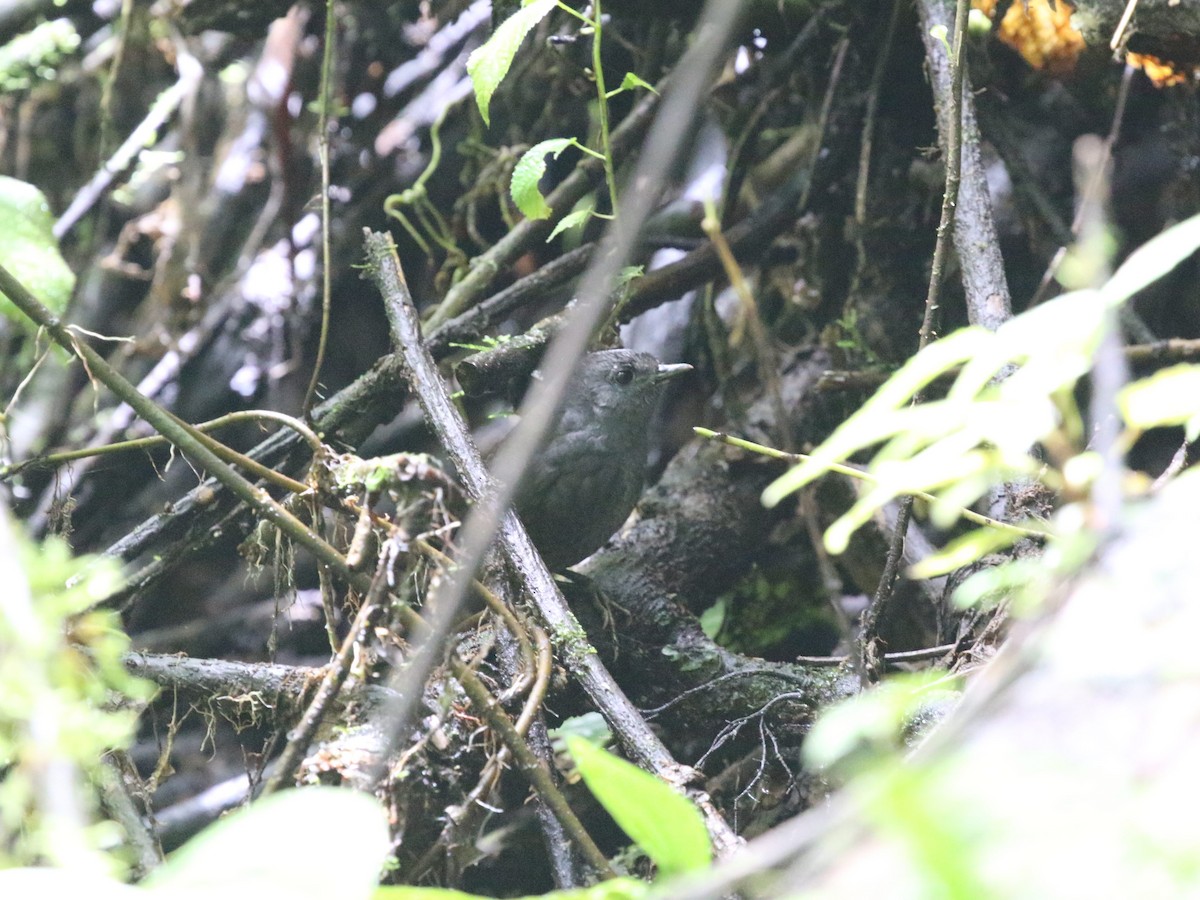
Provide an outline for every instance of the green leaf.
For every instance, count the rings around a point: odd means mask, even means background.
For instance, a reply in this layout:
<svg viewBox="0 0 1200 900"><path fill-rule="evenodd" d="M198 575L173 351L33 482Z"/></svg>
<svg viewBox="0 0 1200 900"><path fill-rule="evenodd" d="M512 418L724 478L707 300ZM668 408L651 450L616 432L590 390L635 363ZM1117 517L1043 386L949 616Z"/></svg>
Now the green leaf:
<svg viewBox="0 0 1200 900"><path fill-rule="evenodd" d="M575 890L557 891L526 900L638 900L650 894L651 887L644 882L633 878L623 877L601 882L592 886Z"/></svg>
<svg viewBox="0 0 1200 900"><path fill-rule="evenodd" d="M1162 426L1187 425L1188 440L1195 440L1197 428L1200 423L1200 365L1179 364L1159 371L1150 376L1125 386L1118 395L1117 402L1126 423L1139 430Z"/></svg>
<svg viewBox="0 0 1200 900"><path fill-rule="evenodd" d="M554 239L559 233L566 231L574 227L584 225L594 215L594 210L591 206L575 210L562 218L556 225L550 234L546 239L547 243Z"/></svg>
<svg viewBox="0 0 1200 900"><path fill-rule="evenodd" d="M1108 282L1099 290L1105 299L1118 304L1171 271L1200 248L1200 213L1175 225L1148 241L1131 254Z"/></svg>
<svg viewBox="0 0 1200 900"><path fill-rule="evenodd" d="M712 639L716 638L722 629L727 615L728 601L722 596L699 616L700 625L705 635Z"/></svg>
<svg viewBox="0 0 1200 900"><path fill-rule="evenodd" d="M1010 546L1020 538L1017 533L988 528L979 528L955 539L939 551L921 560L909 568L908 577L915 579L926 579L945 575Z"/></svg>
<svg viewBox="0 0 1200 900"><path fill-rule="evenodd" d="M637 279L643 277L645 273L645 269L644 265L633 265L623 267L619 272L615 280L615 285L619 290L627 287Z"/></svg>
<svg viewBox="0 0 1200 900"><path fill-rule="evenodd" d="M35 85L54 81L58 74L57 70L78 48L81 38L73 23L65 17L45 22L24 33L5 41L0 47L0 93L7 94L28 90Z"/></svg>
<svg viewBox="0 0 1200 900"><path fill-rule="evenodd" d="M467 72L472 81L478 107L486 125L490 125L489 109L492 96L507 74L517 51L526 35L556 6L556 0L533 0L525 5L497 27L489 40L470 54L467 63Z"/></svg>
<svg viewBox="0 0 1200 900"><path fill-rule="evenodd" d="M933 702L944 701L954 696L947 688L946 674L941 671L931 671L897 675L870 690L832 706L822 712L804 741L802 756L814 769L835 771L843 775L853 774L904 749L908 729L921 710Z"/></svg>
<svg viewBox="0 0 1200 900"><path fill-rule="evenodd" d="M5 176L0 176L0 263L38 299L54 313L59 314L66 308L74 288L75 276L59 252L58 243L52 232L53 222L46 199L40 190L30 184ZM25 318L6 298L0 308L12 320L25 323Z"/></svg>
<svg viewBox="0 0 1200 900"><path fill-rule="evenodd" d="M664 876L696 871L707 866L712 861L712 848L702 817L694 805L662 781L627 762L579 738L568 736L565 741L579 771L592 793L627 834L656 864Z"/></svg>
<svg viewBox="0 0 1200 900"><path fill-rule="evenodd" d="M558 138L543 141L535 145L523 154L514 167L510 189L511 196L520 211L529 219L547 219L552 212L539 188L539 183L546 170L545 156L552 154L557 158L566 148L578 144L574 138Z"/></svg>
<svg viewBox="0 0 1200 900"><path fill-rule="evenodd" d="M946 372L982 353L992 335L982 328L972 327L955 332L928 346L895 372L871 399L843 424L804 461L781 476L768 486L763 495L763 504L770 508L829 470L830 466L840 462L862 449L901 433L914 430L910 416L927 415L929 428L946 427L948 420L943 416L920 412L926 407L911 409L907 406L913 395Z"/></svg>
<svg viewBox="0 0 1200 900"><path fill-rule="evenodd" d="M658 93L653 86L637 75L632 72L627 72L624 77L619 87L615 90L609 92L607 96L611 97L624 91L640 88L651 91L657 95Z"/></svg>
<svg viewBox="0 0 1200 900"><path fill-rule="evenodd" d="M556 728L550 729L549 733L556 754L566 751L565 740L569 737L581 739L591 744L603 747L611 742L612 734L606 720L598 712L588 712L565 720Z"/></svg>
<svg viewBox="0 0 1200 900"><path fill-rule="evenodd" d="M941 43L944 47L948 55L952 55L952 49L948 39L948 28L944 25L935 25L929 29L929 34Z"/></svg>
<svg viewBox="0 0 1200 900"><path fill-rule="evenodd" d="M149 900L149 895L144 890L103 877L95 872L82 868L78 870L42 867L43 868L17 868L0 871L0 896L11 898L62 897L66 898L85 897L89 900Z"/></svg>
<svg viewBox="0 0 1200 900"><path fill-rule="evenodd" d="M186 890L188 896L281 898L289 896L298 900L338 897L342 900L369 899L376 887L379 869L388 854L389 842L384 814L378 803L368 795L347 789L309 787L272 795L204 830L147 879L147 886L163 890L165 898Z"/></svg>
<svg viewBox="0 0 1200 900"><path fill-rule="evenodd" d="M376 889L372 896L372 900L477 900L486 895L477 895L451 889L403 886L382 886Z"/></svg>

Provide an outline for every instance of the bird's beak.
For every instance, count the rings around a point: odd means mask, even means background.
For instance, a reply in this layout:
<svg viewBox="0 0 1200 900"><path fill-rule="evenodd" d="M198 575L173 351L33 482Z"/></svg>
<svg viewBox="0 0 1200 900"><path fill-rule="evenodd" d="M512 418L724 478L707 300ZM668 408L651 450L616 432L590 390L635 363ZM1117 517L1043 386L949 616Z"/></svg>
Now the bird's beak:
<svg viewBox="0 0 1200 900"><path fill-rule="evenodd" d="M674 378L684 374L692 370L692 366L688 364L660 364L652 379L654 383L660 383Z"/></svg>

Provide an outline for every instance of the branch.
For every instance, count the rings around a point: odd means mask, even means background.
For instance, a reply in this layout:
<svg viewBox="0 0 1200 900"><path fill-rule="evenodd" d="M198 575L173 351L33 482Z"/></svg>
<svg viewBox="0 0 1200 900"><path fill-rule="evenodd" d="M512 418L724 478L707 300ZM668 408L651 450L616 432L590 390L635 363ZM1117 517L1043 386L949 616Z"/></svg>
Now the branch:
<svg viewBox="0 0 1200 900"><path fill-rule="evenodd" d="M919 0L920 28L925 48L944 158L949 169L952 155L951 136L957 134L961 147L960 186L957 192L953 239L961 270L970 322L994 330L1012 315L1010 298L987 186L971 84L961 65L957 90L945 46L930 32L934 27L943 26L949 35L954 33L949 0Z"/></svg>

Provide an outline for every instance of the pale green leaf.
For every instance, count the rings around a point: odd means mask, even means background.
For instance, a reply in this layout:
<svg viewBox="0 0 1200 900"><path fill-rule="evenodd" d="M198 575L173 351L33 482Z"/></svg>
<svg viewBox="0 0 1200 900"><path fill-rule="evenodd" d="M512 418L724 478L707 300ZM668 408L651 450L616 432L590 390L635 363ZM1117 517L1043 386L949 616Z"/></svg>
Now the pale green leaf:
<svg viewBox="0 0 1200 900"><path fill-rule="evenodd" d="M772 483L763 494L763 502L770 506L855 454L875 449L867 473L875 484L828 530L824 541L831 554L844 551L854 531L896 496L917 493L933 495L930 517L940 527L952 525L966 508L998 483L1018 477L1041 477L1047 484L1062 483L1062 476L1033 457L1031 448L1054 432L1062 439L1082 438L1083 428L1073 396L1077 381L1089 371L1113 305L1165 274L1200 247L1200 220L1198 216L1168 230L1137 251L1102 289L1071 292L1011 319L993 333L977 328L956 332L922 350L805 460ZM1166 374L1160 382L1131 384L1121 396L1128 419L1136 429L1166 424L1186 425L1189 435L1200 433L1200 367L1195 371L1177 370L1178 382ZM946 399L912 406L912 398L937 377L962 366Z"/></svg>
<svg viewBox="0 0 1200 900"><path fill-rule="evenodd" d="M53 221L48 204L42 192L32 185L6 176L0 176L0 263L38 299L54 313L61 313L66 307L74 288L75 276L59 252L58 243L52 232ZM4 314L16 321L25 322L25 317L5 298L2 307Z"/></svg>
<svg viewBox="0 0 1200 900"><path fill-rule="evenodd" d="M660 780L625 761L579 738L566 737L568 748L587 786L622 829L656 864L662 874L667 875L696 871L708 865L712 858L711 844L700 813L692 803Z"/></svg>
<svg viewBox="0 0 1200 900"><path fill-rule="evenodd" d="M973 358L995 336L985 329L972 327L958 331L929 346L893 374L869 401L845 422L805 460L772 483L764 490L762 502L769 507L778 504L782 499L828 471L830 466L846 459L855 453L905 431L917 435L926 433L911 416L922 418L929 428L943 433L948 421L943 413L924 407L908 408L911 397L943 374Z"/></svg>
<svg viewBox="0 0 1200 900"><path fill-rule="evenodd" d="M1200 417L1200 365L1180 364L1159 371L1148 377L1128 384L1118 394L1117 401L1125 422L1140 431L1155 427L1189 424Z"/></svg>
<svg viewBox="0 0 1200 900"><path fill-rule="evenodd" d="M557 235L574 227L584 225L592 216L594 212L593 207L587 207L575 210L563 217L555 226L551 233L546 239L547 243L554 239Z"/></svg>
<svg viewBox="0 0 1200 900"><path fill-rule="evenodd" d="M1042 599L1046 596L1049 582L1054 576L1041 557L1027 557L1009 561L997 566L987 567L971 575L953 592L952 601L956 608L962 609L978 606L990 607L1005 601L1018 600L1017 605L1023 608L1029 606L1031 601Z"/></svg>
<svg viewBox="0 0 1200 900"><path fill-rule="evenodd" d="M994 484L1014 478L1017 471L1002 464L1002 457L992 449L985 447L967 452L960 480L947 484L936 493L936 499L929 509L930 519L936 527L946 529L955 524L965 511L986 495Z"/></svg>
<svg viewBox="0 0 1200 900"><path fill-rule="evenodd" d="M891 439L897 441L895 445L890 444L881 452L884 459L911 455L928 443L943 436L953 427L954 417L946 415L944 402L897 409L881 408L868 412L869 403L852 416L806 459L767 487L762 498L765 505L772 506L829 470L831 465L839 463L861 450Z"/></svg>
<svg viewBox="0 0 1200 900"><path fill-rule="evenodd" d="M551 214L551 210L540 191L539 184L546 171L546 156L552 154L557 158L566 148L576 144L575 138L556 138L540 142L525 152L514 167L510 189L511 196L520 211L529 219L547 219Z"/></svg>
<svg viewBox="0 0 1200 900"><path fill-rule="evenodd" d="M622 877L608 880L588 887L530 896L519 900L639 900L649 894L652 886L633 878ZM450 889L401 886L385 886L377 889L371 900L486 900L487 895L476 895Z"/></svg>
<svg viewBox="0 0 1200 900"><path fill-rule="evenodd" d="M714 640L720 632L726 619L728 604L724 598L720 598L699 616L699 623L705 635Z"/></svg>
<svg viewBox="0 0 1200 900"><path fill-rule="evenodd" d="M143 890L101 876L94 871L50 868L15 868L0 871L0 897L27 900L31 898L86 898L90 900L149 900L149 895Z"/></svg>
<svg viewBox="0 0 1200 900"><path fill-rule="evenodd" d="M467 62L467 72L472 81L478 107L485 124L490 124L489 111L492 96L509 71L513 60L524 38L556 5L556 0L531 0L497 27L489 40L471 53Z"/></svg>
<svg viewBox="0 0 1200 900"><path fill-rule="evenodd" d="M954 695L946 689L945 673L935 671L897 675L872 689L828 708L821 714L806 737L801 752L808 765L816 769L827 770L834 768L845 770L847 765L887 755L904 747L905 732L913 719L922 708L940 699L951 699Z"/></svg>
<svg viewBox="0 0 1200 900"><path fill-rule="evenodd" d="M649 895L652 887L645 882L630 877L623 877L601 882L589 887L572 890L557 891L525 899L528 900L638 900Z"/></svg>
<svg viewBox="0 0 1200 900"><path fill-rule="evenodd" d="M611 742L612 734L607 722L599 712L589 712L565 719L558 727L548 730L556 752L565 752L566 748L565 740L568 736L585 740L594 745L605 746Z"/></svg>
<svg viewBox="0 0 1200 900"><path fill-rule="evenodd" d="M273 795L212 825L173 855L145 881L147 885L162 890L164 898L185 890L189 896L265 898L338 898L344 900L370 897L376 886L379 870L387 855L389 844L385 816L377 801L369 795L346 789L308 787Z"/></svg>
<svg viewBox="0 0 1200 900"><path fill-rule="evenodd" d="M913 396L943 375L966 363L985 350L989 343L994 340L994 334L980 327L972 326L954 332L931 344L909 360L888 379L856 415L873 413L881 408L896 409L909 403Z"/></svg>
<svg viewBox="0 0 1200 900"><path fill-rule="evenodd" d="M1106 301L1115 304L1123 301L1171 271L1200 248L1200 213L1178 223L1147 242L1131 254L1100 291Z"/></svg>
<svg viewBox="0 0 1200 900"><path fill-rule="evenodd" d="M941 24L932 26L929 30L929 34L943 45L948 55L952 55L952 50L948 38L949 33L946 26Z"/></svg>
<svg viewBox="0 0 1200 900"><path fill-rule="evenodd" d="M875 511L896 497L896 492L888 486L876 486L865 494L844 514L832 523L825 533L824 538L825 547L830 554L839 555L845 551L854 532L870 521Z"/></svg>
<svg viewBox="0 0 1200 900"><path fill-rule="evenodd" d="M1006 548L1020 539L1020 535L1015 532L991 528L980 528L952 541L936 553L923 559L909 568L908 577L915 579L926 579L948 574L975 562L990 554Z"/></svg>

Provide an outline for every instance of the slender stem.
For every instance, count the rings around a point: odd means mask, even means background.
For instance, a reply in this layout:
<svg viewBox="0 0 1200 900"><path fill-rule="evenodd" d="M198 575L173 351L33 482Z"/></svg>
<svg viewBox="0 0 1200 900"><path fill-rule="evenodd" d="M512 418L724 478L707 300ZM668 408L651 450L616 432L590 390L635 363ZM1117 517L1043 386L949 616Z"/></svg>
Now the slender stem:
<svg viewBox="0 0 1200 900"><path fill-rule="evenodd" d="M27 469L47 468L80 459L161 446L170 443L163 436L157 435L117 442L97 447L89 447L52 453L28 459L10 466L0 467L0 480L6 480ZM316 454L324 449L319 438L305 423L285 414L269 410L241 410L192 426L197 431L207 433L238 422L263 420L279 422L297 432ZM293 485L280 485L291 488L300 483L295 481Z"/></svg>
<svg viewBox="0 0 1200 900"><path fill-rule="evenodd" d="M598 97L598 114L601 149L603 154L605 178L610 198L610 207L614 218L618 213L618 197L615 178L615 174L609 127L609 110L601 57L602 15L601 0L592 0L594 34L592 48L592 66Z"/></svg>
<svg viewBox="0 0 1200 900"><path fill-rule="evenodd" d="M726 276L739 299L742 311L742 319L746 324L754 346L759 374L768 392L776 420L776 438L787 451L791 449L791 437L788 425L789 418L783 400L776 352L767 329L762 320L755 297L721 229L720 218L712 199L705 199L705 217L700 225L710 239L725 271ZM737 342L731 333L731 343Z"/></svg>
<svg viewBox="0 0 1200 900"><path fill-rule="evenodd" d="M330 101L336 26L334 11L334 0L327 0L323 58L322 62L320 96L319 151L321 171L322 251L322 312L317 351L309 384L306 391L302 408L304 418L310 419L326 351L331 307L331 271L332 267L330 225L331 213L330 186L329 135Z"/></svg>
<svg viewBox="0 0 1200 900"><path fill-rule="evenodd" d="M969 0L956 0L953 39L949 54L950 92L946 100L945 133L945 184L923 320L919 332L918 352L936 338L940 293L954 231L962 168L963 102L965 66L965 36L969 11ZM872 600L863 615L857 650L863 663L862 668L873 683L881 676L881 665L878 656L878 626L893 597L912 509L913 497L906 497L901 502L884 569ZM913 404L921 403L922 395L919 391L913 398Z"/></svg>

